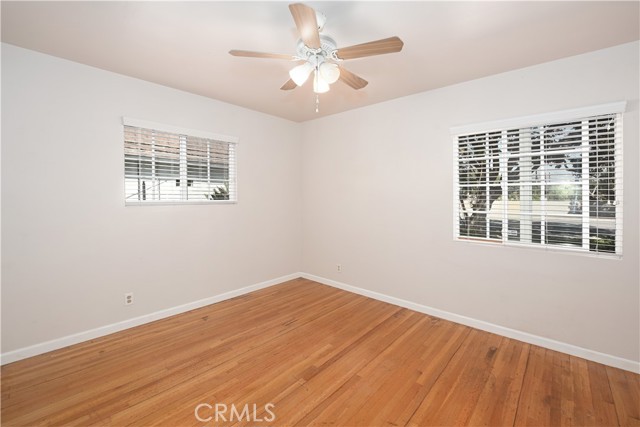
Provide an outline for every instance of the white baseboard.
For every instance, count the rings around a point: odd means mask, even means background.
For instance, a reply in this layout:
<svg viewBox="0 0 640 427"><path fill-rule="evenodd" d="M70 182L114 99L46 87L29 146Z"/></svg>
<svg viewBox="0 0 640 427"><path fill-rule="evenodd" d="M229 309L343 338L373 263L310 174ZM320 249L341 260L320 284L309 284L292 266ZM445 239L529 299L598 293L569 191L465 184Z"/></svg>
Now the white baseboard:
<svg viewBox="0 0 640 427"><path fill-rule="evenodd" d="M640 374L640 363L632 360L626 359L539 336L453 313L387 295L306 273L299 273L301 277L340 289L358 294L443 319L531 344L579 357L606 365Z"/></svg>
<svg viewBox="0 0 640 427"><path fill-rule="evenodd" d="M266 281L211 297L104 326L45 342L0 354L0 364L6 364L86 341L202 307L229 299L300 277L304 278L347 291L454 322L531 344L561 352L632 372L640 373L640 363L626 359L569 344L453 313L420 304L306 273L295 273Z"/></svg>
<svg viewBox="0 0 640 427"><path fill-rule="evenodd" d="M4 353L0 354L0 365L6 364L62 348L107 335L147 323L168 317L229 299L293 279L301 277L299 273L291 274L220 294L193 302L170 308L89 330L66 336Z"/></svg>

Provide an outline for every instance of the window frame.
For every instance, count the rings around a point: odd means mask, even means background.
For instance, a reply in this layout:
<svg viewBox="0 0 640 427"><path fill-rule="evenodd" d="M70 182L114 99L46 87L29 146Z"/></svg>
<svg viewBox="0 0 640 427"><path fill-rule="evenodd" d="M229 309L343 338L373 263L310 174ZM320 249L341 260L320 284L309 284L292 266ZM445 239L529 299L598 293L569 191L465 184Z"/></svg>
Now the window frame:
<svg viewBox="0 0 640 427"><path fill-rule="evenodd" d="M227 143L233 151L233 165L229 167L230 171L229 181L233 183L233 198L226 200L191 200L187 199L173 200L127 200L126 180L124 168L125 160L125 150L122 151L121 165L123 166L123 171L122 176L124 203L125 207L134 206L160 206L183 205L205 205L238 204L238 150L239 138L210 132L180 127L151 121L137 119L124 116L122 118L122 136L121 140L125 141L124 130L125 126L135 127L163 132L171 133L179 135L181 140L185 137L193 137L213 140L217 142ZM180 169L180 180L184 179L182 174L186 173L186 158L181 155L179 159Z"/></svg>
<svg viewBox="0 0 640 427"><path fill-rule="evenodd" d="M452 138L453 166L453 241L495 247L512 247L565 253L586 256L615 259L622 259L624 242L623 233L623 136L624 128L623 123L624 113L626 109L626 100L587 107L493 121L450 127L450 133ZM460 236L460 217L459 194L460 190L459 163L459 137L475 134L500 132L503 138L505 133L510 130L552 125L556 123L587 120L596 116L604 116L617 114L614 153L620 157L615 160L615 229L616 237L620 233L621 241L616 240L615 252L604 252L594 251L580 247L573 247L543 243L521 243L517 241L510 241L508 234L498 239ZM504 197L505 189L503 175L506 171L501 166L506 163L501 152L500 158L501 189Z"/></svg>

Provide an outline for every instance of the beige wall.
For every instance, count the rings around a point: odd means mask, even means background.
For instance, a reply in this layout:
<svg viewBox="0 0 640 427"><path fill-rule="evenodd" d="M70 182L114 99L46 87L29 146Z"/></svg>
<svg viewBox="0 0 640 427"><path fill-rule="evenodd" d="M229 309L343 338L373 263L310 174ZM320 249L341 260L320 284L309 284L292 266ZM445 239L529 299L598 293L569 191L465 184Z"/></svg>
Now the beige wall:
<svg viewBox="0 0 640 427"><path fill-rule="evenodd" d="M638 101L639 43L633 43L427 92L304 123L303 178L303 268L305 272L427 306L631 360L639 360L639 197ZM624 122L624 254L622 261L540 250L487 246L453 241L453 174L450 127L600 104L627 99L628 104ZM342 273L335 271L338 263L342 265Z"/></svg>
<svg viewBox="0 0 640 427"><path fill-rule="evenodd" d="M7 45L2 47L2 352L12 350L187 303L299 271L301 238L300 125L295 123L201 97ZM124 207L122 116L239 137L238 154L238 203L226 205ZM134 292L135 304L124 307L124 292Z"/></svg>

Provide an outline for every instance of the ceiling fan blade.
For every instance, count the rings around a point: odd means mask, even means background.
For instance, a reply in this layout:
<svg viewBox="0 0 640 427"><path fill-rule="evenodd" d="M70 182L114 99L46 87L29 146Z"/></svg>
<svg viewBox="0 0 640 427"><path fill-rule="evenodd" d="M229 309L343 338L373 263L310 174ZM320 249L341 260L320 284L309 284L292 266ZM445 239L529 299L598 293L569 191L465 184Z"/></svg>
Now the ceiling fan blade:
<svg viewBox="0 0 640 427"><path fill-rule="evenodd" d="M368 82L355 74L349 71L343 67L340 67L340 74L339 79L356 90L361 89L368 85Z"/></svg>
<svg viewBox="0 0 640 427"><path fill-rule="evenodd" d="M292 15L301 38L306 46L315 49L320 48L321 46L315 10L312 8L301 3L289 4L289 8Z"/></svg>
<svg viewBox="0 0 640 427"><path fill-rule="evenodd" d="M262 58L277 59L292 60L292 61L297 59L293 55L281 54L276 54L259 52L240 50L230 50L229 53L233 56L243 57Z"/></svg>
<svg viewBox="0 0 640 427"><path fill-rule="evenodd" d="M395 36L389 38L370 42L339 49L336 52L337 57L344 60L391 53L402 51L403 43L401 39Z"/></svg>
<svg viewBox="0 0 640 427"><path fill-rule="evenodd" d="M291 90L296 88L297 86L295 82L291 79L290 79L279 89L284 90Z"/></svg>

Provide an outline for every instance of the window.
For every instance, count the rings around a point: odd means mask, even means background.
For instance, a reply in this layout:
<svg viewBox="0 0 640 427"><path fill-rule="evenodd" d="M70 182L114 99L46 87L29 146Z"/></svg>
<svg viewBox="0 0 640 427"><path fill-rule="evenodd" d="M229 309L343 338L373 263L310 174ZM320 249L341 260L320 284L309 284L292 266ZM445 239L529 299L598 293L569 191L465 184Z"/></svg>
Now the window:
<svg viewBox="0 0 640 427"><path fill-rule="evenodd" d="M454 223L456 239L500 244L565 249L602 254L622 255L622 114L624 102L604 106L500 123L480 125L476 131L469 127L453 129L455 146Z"/></svg>
<svg viewBox="0 0 640 427"><path fill-rule="evenodd" d="M124 118L124 136L125 200L126 204L178 203L214 203L223 201L232 202L237 200L235 172L236 170L235 139L196 131L183 130L161 125Z"/></svg>

